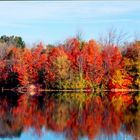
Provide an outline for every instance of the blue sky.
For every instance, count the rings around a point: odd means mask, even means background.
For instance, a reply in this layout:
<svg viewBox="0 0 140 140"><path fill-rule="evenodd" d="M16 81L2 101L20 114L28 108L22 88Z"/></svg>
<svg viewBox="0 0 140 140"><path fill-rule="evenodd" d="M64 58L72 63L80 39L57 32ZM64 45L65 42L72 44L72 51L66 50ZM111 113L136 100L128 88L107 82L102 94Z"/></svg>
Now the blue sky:
<svg viewBox="0 0 140 140"><path fill-rule="evenodd" d="M16 35L21 36L26 43L36 43L42 41L45 43L57 43L63 41L68 38L74 36L78 32L82 32L84 40L87 40L92 38L97 39L102 35L106 33L112 27L122 31L128 33L130 41L134 36L140 37L140 1L122 0L124 1L114 1L116 2L110 1L35 1L37 2L29 1L31 2L23 1L18 2L16 1L8 2L0 1L0 36L5 34L6 35Z"/></svg>

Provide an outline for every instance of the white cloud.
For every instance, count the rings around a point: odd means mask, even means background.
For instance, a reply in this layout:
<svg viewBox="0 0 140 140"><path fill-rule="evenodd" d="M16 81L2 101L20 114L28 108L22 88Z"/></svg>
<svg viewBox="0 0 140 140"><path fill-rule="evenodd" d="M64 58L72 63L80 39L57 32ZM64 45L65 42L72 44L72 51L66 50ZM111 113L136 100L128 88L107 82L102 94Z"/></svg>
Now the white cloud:
<svg viewBox="0 0 140 140"><path fill-rule="evenodd" d="M0 12L1 22L8 21L13 22L28 21L26 22L33 20L60 20L75 19L79 18L83 19L90 18L94 19L96 18L112 16L121 15L135 10L140 9L140 2L124 2L126 1L120 2L114 2L98 1L100 2L94 1L76 1L78 2L70 1L55 1L51 2L47 1L37 2L18 2L15 1L11 2L0 2Z"/></svg>

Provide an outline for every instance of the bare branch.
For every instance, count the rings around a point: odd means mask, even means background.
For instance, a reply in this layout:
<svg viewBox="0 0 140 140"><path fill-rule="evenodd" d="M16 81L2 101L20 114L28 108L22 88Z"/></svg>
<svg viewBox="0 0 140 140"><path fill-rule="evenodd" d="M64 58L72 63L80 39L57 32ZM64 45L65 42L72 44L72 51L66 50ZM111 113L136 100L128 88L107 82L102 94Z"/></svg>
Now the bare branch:
<svg viewBox="0 0 140 140"><path fill-rule="evenodd" d="M127 41L130 36L129 37L128 33L121 31L123 30L118 30L115 28L110 28L106 33L105 35L101 34L103 35L100 35L99 41L99 45L100 43L102 47L103 45L104 47L109 45L113 45L120 46Z"/></svg>

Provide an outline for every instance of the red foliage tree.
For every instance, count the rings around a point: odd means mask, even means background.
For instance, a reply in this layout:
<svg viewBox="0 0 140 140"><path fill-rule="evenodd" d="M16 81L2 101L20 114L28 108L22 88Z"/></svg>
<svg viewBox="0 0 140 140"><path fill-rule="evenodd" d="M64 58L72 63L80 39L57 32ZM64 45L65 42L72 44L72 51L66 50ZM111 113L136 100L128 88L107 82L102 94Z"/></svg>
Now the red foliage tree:
<svg viewBox="0 0 140 140"><path fill-rule="evenodd" d="M109 79L111 79L113 75L115 70L121 68L123 64L123 61L121 52L119 48L115 46L107 46L103 49L102 53L103 61L103 68L105 72L104 74L105 74L104 80L108 83Z"/></svg>
<svg viewBox="0 0 140 140"><path fill-rule="evenodd" d="M100 84L102 80L104 71L103 70L102 65L103 63L101 54L100 50L101 51L99 46L94 40L90 40L87 44L86 42L85 45L83 47L82 52L82 56L81 54L83 61L83 69L86 79L90 79L92 83Z"/></svg>

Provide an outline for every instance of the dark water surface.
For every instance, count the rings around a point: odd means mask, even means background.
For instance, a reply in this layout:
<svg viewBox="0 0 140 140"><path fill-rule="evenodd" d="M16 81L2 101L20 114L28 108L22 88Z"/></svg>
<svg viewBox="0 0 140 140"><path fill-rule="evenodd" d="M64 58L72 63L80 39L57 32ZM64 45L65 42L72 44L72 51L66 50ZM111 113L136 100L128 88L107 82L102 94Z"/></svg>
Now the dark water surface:
<svg viewBox="0 0 140 140"><path fill-rule="evenodd" d="M63 140L67 139L72 140L78 140L76 139L84 140L88 139L103 140L140 140L140 107L138 99L133 99L129 96L130 94L123 96L123 98L118 96L115 98L112 96L100 96L103 94L87 93L40 93L33 96L26 94L20 94L9 92L5 93L0 93L0 139L5 139L28 140L56 140L54 139Z"/></svg>

